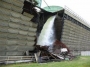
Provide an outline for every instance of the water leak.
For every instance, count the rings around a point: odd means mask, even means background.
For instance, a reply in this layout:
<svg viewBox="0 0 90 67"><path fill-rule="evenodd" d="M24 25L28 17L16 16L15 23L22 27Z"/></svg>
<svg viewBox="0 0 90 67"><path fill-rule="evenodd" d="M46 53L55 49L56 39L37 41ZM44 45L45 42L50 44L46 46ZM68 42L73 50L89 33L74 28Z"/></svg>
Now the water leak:
<svg viewBox="0 0 90 67"><path fill-rule="evenodd" d="M56 15L50 17L49 18L44 25L39 37L37 43L37 45L44 46L50 46L55 42L55 38L54 25L54 21L56 17Z"/></svg>

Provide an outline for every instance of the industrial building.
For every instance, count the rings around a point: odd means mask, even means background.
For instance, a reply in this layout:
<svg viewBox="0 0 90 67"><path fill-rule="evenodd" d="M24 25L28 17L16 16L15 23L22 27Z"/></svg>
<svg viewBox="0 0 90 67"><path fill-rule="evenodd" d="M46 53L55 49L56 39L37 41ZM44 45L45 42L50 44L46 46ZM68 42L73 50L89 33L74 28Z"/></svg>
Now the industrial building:
<svg viewBox="0 0 90 67"><path fill-rule="evenodd" d="M57 15L57 19L56 17L54 25L55 27L55 33L56 39L60 41L65 44L74 55L80 55L81 53L81 51L90 51L90 26L82 19L77 15L75 14L67 8L65 8L59 7L58 8L60 10L55 11L56 9L51 10L47 9L48 7L41 9L43 8L38 7L41 11L39 14L32 8L36 7L37 7L37 6L33 4L29 1L25 0L0 0L0 60L7 59L8 57L17 56L25 56L25 52L28 51L35 51L35 49L36 41L38 40L37 37L39 37L40 34L43 27L45 23L48 18L54 15ZM51 8L56 8L58 7L54 7L56 6L51 6Z"/></svg>

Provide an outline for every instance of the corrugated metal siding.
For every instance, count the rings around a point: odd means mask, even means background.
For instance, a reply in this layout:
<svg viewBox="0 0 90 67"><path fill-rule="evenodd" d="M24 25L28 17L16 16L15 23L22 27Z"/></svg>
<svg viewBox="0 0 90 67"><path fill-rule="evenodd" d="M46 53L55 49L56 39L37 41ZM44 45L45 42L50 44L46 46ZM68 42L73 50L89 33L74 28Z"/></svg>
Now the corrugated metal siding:
<svg viewBox="0 0 90 67"><path fill-rule="evenodd" d="M70 50L74 51L72 50L77 51L79 51L90 50L90 46L89 48L90 44L90 31L89 31L86 29L82 27L77 24L73 23L73 22L68 20L64 20L64 25L63 30L62 37L61 41L67 45L70 49Z"/></svg>
<svg viewBox="0 0 90 67"><path fill-rule="evenodd" d="M17 0L0 0L0 56L7 56L11 55L9 56L18 55L23 55L26 50L32 50L34 49L33 45L36 43L34 41L35 39L37 27L37 24L35 24L32 22L30 22L30 21L33 16L34 15L27 14L29 13L24 13L23 15L21 14L23 9L22 9L24 4L22 3L25 1Z"/></svg>

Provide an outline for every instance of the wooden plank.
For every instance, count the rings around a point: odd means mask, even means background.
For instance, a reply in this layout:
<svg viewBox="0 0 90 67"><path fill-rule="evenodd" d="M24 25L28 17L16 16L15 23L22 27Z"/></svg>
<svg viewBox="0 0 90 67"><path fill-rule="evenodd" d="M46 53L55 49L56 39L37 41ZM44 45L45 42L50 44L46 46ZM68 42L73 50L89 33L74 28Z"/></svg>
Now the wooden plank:
<svg viewBox="0 0 90 67"><path fill-rule="evenodd" d="M0 20L0 26L8 26L8 21Z"/></svg>
<svg viewBox="0 0 90 67"><path fill-rule="evenodd" d="M28 26L35 28L37 28L37 24L34 23L30 21L24 20L20 20L19 18L20 21L18 23ZM13 21L13 20L12 19L12 21Z"/></svg>
<svg viewBox="0 0 90 67"><path fill-rule="evenodd" d="M25 40L18 40L17 43L19 45L26 45L27 41Z"/></svg>
<svg viewBox="0 0 90 67"><path fill-rule="evenodd" d="M29 27L29 31L36 32L37 30L37 28Z"/></svg>
<svg viewBox="0 0 90 67"><path fill-rule="evenodd" d="M21 25L20 24L19 29L27 31L29 28L29 26Z"/></svg>
<svg viewBox="0 0 90 67"><path fill-rule="evenodd" d="M28 35L27 40L32 41L30 40L35 40L35 37L31 37L29 36Z"/></svg>
<svg viewBox="0 0 90 67"><path fill-rule="evenodd" d="M22 14L30 18L33 18L34 16L28 13L25 12Z"/></svg>
<svg viewBox="0 0 90 67"><path fill-rule="evenodd" d="M6 54L6 52L0 51L0 56L5 56ZM0 60L6 59L4 58L0 58Z"/></svg>
<svg viewBox="0 0 90 67"><path fill-rule="evenodd" d="M28 35L31 36L36 36L36 33L32 32L28 32Z"/></svg>
<svg viewBox="0 0 90 67"><path fill-rule="evenodd" d="M0 32L0 38L7 38L8 37L8 33L6 33Z"/></svg>
<svg viewBox="0 0 90 67"><path fill-rule="evenodd" d="M23 3L25 0L18 0Z"/></svg>
<svg viewBox="0 0 90 67"><path fill-rule="evenodd" d="M19 13L14 11L12 11L10 12L11 16L18 18L20 18L22 14Z"/></svg>
<svg viewBox="0 0 90 67"><path fill-rule="evenodd" d="M37 24L34 23L30 21L30 26L33 27L37 28Z"/></svg>
<svg viewBox="0 0 90 67"><path fill-rule="evenodd" d="M20 51L26 51L25 46L23 46L23 49L24 50L20 49L22 46L20 45L8 45L7 47L6 45L6 50L7 52L11 52L18 51L16 52Z"/></svg>
<svg viewBox="0 0 90 67"><path fill-rule="evenodd" d="M17 40L14 40L10 39L12 40L7 40L7 45L17 45Z"/></svg>
<svg viewBox="0 0 90 67"><path fill-rule="evenodd" d="M30 22L21 20L20 22L19 20L19 23L27 26L30 26ZM31 22L31 24L32 24L32 23Z"/></svg>
<svg viewBox="0 0 90 67"><path fill-rule="evenodd" d="M21 2L17 0L3 0L3 1L14 5L19 7L23 7L24 4Z"/></svg>
<svg viewBox="0 0 90 67"><path fill-rule="evenodd" d="M22 15L21 18L22 20L26 21L30 21L32 19L26 16Z"/></svg>
<svg viewBox="0 0 90 67"><path fill-rule="evenodd" d="M8 33L7 38L10 39L17 39L18 34L16 34Z"/></svg>
<svg viewBox="0 0 90 67"><path fill-rule="evenodd" d="M22 13L23 9L19 7L12 5L11 10L16 11L14 12Z"/></svg>
<svg viewBox="0 0 90 67"><path fill-rule="evenodd" d="M11 51L13 52L6 52L6 56L20 56L24 55L23 52L15 51L16 52Z"/></svg>
<svg viewBox="0 0 90 67"><path fill-rule="evenodd" d="M13 5L2 1L0 1L0 6L7 9L11 9L12 6ZM6 5L7 5L7 6L6 7Z"/></svg>
<svg viewBox="0 0 90 67"><path fill-rule="evenodd" d="M17 44L20 45L32 46L35 44L35 41L31 41L23 40L17 40Z"/></svg>
<svg viewBox="0 0 90 67"><path fill-rule="evenodd" d="M5 15L0 13L0 20L4 20L9 21L10 20L10 16Z"/></svg>
<svg viewBox="0 0 90 67"><path fill-rule="evenodd" d="M6 45L7 43L7 39L3 38L0 38L0 45Z"/></svg>
<svg viewBox="0 0 90 67"><path fill-rule="evenodd" d="M18 34L19 30L18 29L14 29L10 28L8 30L9 33L14 33Z"/></svg>
<svg viewBox="0 0 90 67"><path fill-rule="evenodd" d="M22 19L18 18L10 17L10 21L13 22L19 23L21 20Z"/></svg>
<svg viewBox="0 0 90 67"><path fill-rule="evenodd" d="M6 45L6 51L17 51L18 47L17 45Z"/></svg>
<svg viewBox="0 0 90 67"><path fill-rule="evenodd" d="M19 30L19 34L23 35L27 35L28 33L28 31Z"/></svg>
<svg viewBox="0 0 90 67"><path fill-rule="evenodd" d="M35 41L29 41L29 43L28 41L26 45L28 45L33 46L35 43Z"/></svg>
<svg viewBox="0 0 90 67"><path fill-rule="evenodd" d="M7 33L8 31L8 27L6 27L0 26L0 32L4 32Z"/></svg>
<svg viewBox="0 0 90 67"><path fill-rule="evenodd" d="M22 7L18 7L12 4L1 1L0 2L0 6L7 9L15 11L21 13L23 11ZM7 5L7 6L6 7L6 5Z"/></svg>
<svg viewBox="0 0 90 67"><path fill-rule="evenodd" d="M13 16L14 17L19 18L23 15L19 13L5 8L1 7L0 8L0 13L4 14L5 15Z"/></svg>
<svg viewBox="0 0 90 67"><path fill-rule="evenodd" d="M6 9L2 7L0 7L0 13L8 15L10 15L11 10Z"/></svg>
<svg viewBox="0 0 90 67"><path fill-rule="evenodd" d="M19 29L20 25L12 22L9 22L9 27Z"/></svg>
<svg viewBox="0 0 90 67"><path fill-rule="evenodd" d="M0 53L2 50L2 53L5 49L6 51L6 46L4 45L5 46L1 45L0 45Z"/></svg>
<svg viewBox="0 0 90 67"><path fill-rule="evenodd" d="M29 36L25 35L20 35L19 33L16 37L20 40L27 40L27 37Z"/></svg>
<svg viewBox="0 0 90 67"><path fill-rule="evenodd" d="M30 45L26 46L18 46L18 49L16 50L21 51L24 53L28 50L29 51L30 49L30 51L34 50L34 46L30 46L32 45L28 46Z"/></svg>

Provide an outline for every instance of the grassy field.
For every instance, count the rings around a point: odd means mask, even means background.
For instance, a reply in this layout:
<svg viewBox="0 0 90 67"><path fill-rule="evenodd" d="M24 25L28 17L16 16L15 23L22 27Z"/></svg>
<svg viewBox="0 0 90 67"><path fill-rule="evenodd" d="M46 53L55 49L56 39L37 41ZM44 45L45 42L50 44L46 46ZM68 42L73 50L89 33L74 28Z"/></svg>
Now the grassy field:
<svg viewBox="0 0 90 67"><path fill-rule="evenodd" d="M0 66L1 67L90 67L90 56L86 56L88 57L79 57L71 61L67 61L55 62L41 63L28 63L14 64L6 65Z"/></svg>

